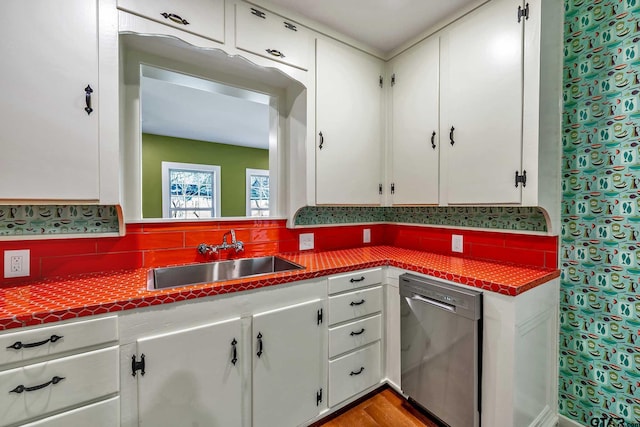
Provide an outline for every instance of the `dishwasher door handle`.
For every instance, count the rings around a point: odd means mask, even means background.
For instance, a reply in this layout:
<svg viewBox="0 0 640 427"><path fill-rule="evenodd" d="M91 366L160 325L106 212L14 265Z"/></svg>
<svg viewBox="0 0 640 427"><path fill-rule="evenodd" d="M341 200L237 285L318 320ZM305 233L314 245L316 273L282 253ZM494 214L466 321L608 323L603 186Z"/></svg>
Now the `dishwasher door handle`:
<svg viewBox="0 0 640 427"><path fill-rule="evenodd" d="M456 311L455 306L450 305L445 303L442 303L426 297L416 294L414 294L411 298L411 299L435 306L455 314Z"/></svg>

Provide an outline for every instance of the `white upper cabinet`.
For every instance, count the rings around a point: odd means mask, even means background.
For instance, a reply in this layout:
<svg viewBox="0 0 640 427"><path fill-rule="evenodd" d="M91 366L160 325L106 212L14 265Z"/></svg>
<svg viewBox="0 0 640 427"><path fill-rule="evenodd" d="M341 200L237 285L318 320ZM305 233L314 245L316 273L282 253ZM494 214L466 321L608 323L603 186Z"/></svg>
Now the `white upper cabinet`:
<svg viewBox="0 0 640 427"><path fill-rule="evenodd" d="M339 42L317 39L316 48L316 204L380 205L381 201L379 188L382 184L381 158L383 129L382 118L382 98L381 77L383 73L383 64L381 60Z"/></svg>
<svg viewBox="0 0 640 427"><path fill-rule="evenodd" d="M439 154L441 137L439 129L439 40L436 36L427 39L395 58L390 67L392 75L391 88L392 139L391 200L393 205L420 204L438 205L439 200Z"/></svg>
<svg viewBox="0 0 640 427"><path fill-rule="evenodd" d="M0 24L6 40L0 48L3 60L0 82L0 122L2 126L0 166L0 200L77 200L96 201L100 199L99 172L99 118L102 113L97 105L101 95L98 84L98 0L41 0L35 1L7 0L2 2L3 12L0 17ZM25 31L25 23L30 23L29 31Z"/></svg>
<svg viewBox="0 0 640 427"><path fill-rule="evenodd" d="M118 8L179 29L219 42L224 42L225 4L224 0L194 0L178 2L169 0L117 0Z"/></svg>
<svg viewBox="0 0 640 427"><path fill-rule="evenodd" d="M240 2L235 4L236 42L236 48L305 70L311 69L313 63L313 33L301 25L283 17L246 3Z"/></svg>
<svg viewBox="0 0 640 427"><path fill-rule="evenodd" d="M522 173L523 45L524 20L518 23L517 11L522 0L493 0L444 30L441 35L441 183L441 204L453 204L520 203L522 185L515 186L515 173Z"/></svg>

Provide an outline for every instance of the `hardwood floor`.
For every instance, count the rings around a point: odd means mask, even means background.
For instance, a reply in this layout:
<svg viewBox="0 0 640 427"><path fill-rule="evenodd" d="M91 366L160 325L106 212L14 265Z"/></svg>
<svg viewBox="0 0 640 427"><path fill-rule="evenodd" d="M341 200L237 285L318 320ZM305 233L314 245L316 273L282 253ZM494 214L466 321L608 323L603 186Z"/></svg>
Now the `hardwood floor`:
<svg viewBox="0 0 640 427"><path fill-rule="evenodd" d="M440 426L414 408L393 390L389 388L387 388L334 418L322 423L313 425L316 427L425 427L438 427Z"/></svg>

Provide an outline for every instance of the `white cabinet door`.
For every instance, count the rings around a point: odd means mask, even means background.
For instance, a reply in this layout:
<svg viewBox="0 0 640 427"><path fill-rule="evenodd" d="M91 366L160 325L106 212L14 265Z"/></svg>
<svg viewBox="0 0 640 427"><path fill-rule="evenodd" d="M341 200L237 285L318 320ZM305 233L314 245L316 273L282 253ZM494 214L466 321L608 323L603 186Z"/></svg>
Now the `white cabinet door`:
<svg viewBox="0 0 640 427"><path fill-rule="evenodd" d="M393 205L420 204L438 204L439 178L439 150L440 140L444 141L438 133L439 119L439 36L433 36L395 58L392 67L393 78L392 89L392 179L392 201Z"/></svg>
<svg viewBox="0 0 640 427"><path fill-rule="evenodd" d="M245 3L236 3L236 48L306 70L312 66L313 60L313 37L312 32L288 19Z"/></svg>
<svg viewBox="0 0 640 427"><path fill-rule="evenodd" d="M0 26L7 37L0 48L2 63L0 74L0 123L2 127L0 165L0 200L80 200L95 201L99 199L99 177L98 94L98 21L97 0L6 0L1 3ZM86 111L89 96L93 110L90 115ZM90 87L93 93L86 95L85 89Z"/></svg>
<svg viewBox="0 0 640 427"><path fill-rule="evenodd" d="M224 0L192 0L181 2L169 0L118 0L117 4L119 8L161 23L219 42L224 42L224 28L225 6Z"/></svg>
<svg viewBox="0 0 640 427"><path fill-rule="evenodd" d="M523 22L517 22L517 7L523 3L519 0L493 0L454 24L441 35L441 155L443 159L440 191L446 204L491 203L521 203L521 186L515 187L515 171L521 171L522 138L523 42Z"/></svg>
<svg viewBox="0 0 640 427"><path fill-rule="evenodd" d="M381 144L382 139L381 100L382 92L380 82L383 61L338 42L317 39L316 88L316 204L344 204L379 205L381 201L379 186L381 182Z"/></svg>
<svg viewBox="0 0 640 427"><path fill-rule="evenodd" d="M319 414L319 406L316 397L322 386L322 364L326 362L326 354L321 354L322 344L326 329L325 324L318 324L318 312L323 309L323 301L319 299L254 315L253 322L253 427L264 427L297 426Z"/></svg>
<svg viewBox="0 0 640 427"><path fill-rule="evenodd" d="M136 340L138 361L145 354L145 376L138 372L138 399L139 425L145 427L208 426L242 426L241 394L242 378L240 367L241 322L239 318L229 320Z"/></svg>

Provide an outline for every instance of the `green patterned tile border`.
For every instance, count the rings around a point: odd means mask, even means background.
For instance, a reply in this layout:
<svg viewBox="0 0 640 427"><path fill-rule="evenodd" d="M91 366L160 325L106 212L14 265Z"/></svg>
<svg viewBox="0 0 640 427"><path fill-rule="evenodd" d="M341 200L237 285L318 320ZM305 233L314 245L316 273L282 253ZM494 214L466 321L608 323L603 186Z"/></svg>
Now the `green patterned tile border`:
<svg viewBox="0 0 640 427"><path fill-rule="evenodd" d="M119 225L117 209L115 206L89 205L48 205L44 206L22 205L5 205L0 207L0 236L24 236L57 235L92 234L115 233L119 232Z"/></svg>
<svg viewBox="0 0 640 427"><path fill-rule="evenodd" d="M564 88L563 139L561 262L559 413L586 425L618 426L640 425L640 201L640 0L565 0Z"/></svg>
<svg viewBox="0 0 640 427"><path fill-rule="evenodd" d="M297 212L294 223L301 226L378 222L388 222L435 225L507 230L547 232L547 226L545 217L539 208L531 207L304 207Z"/></svg>

